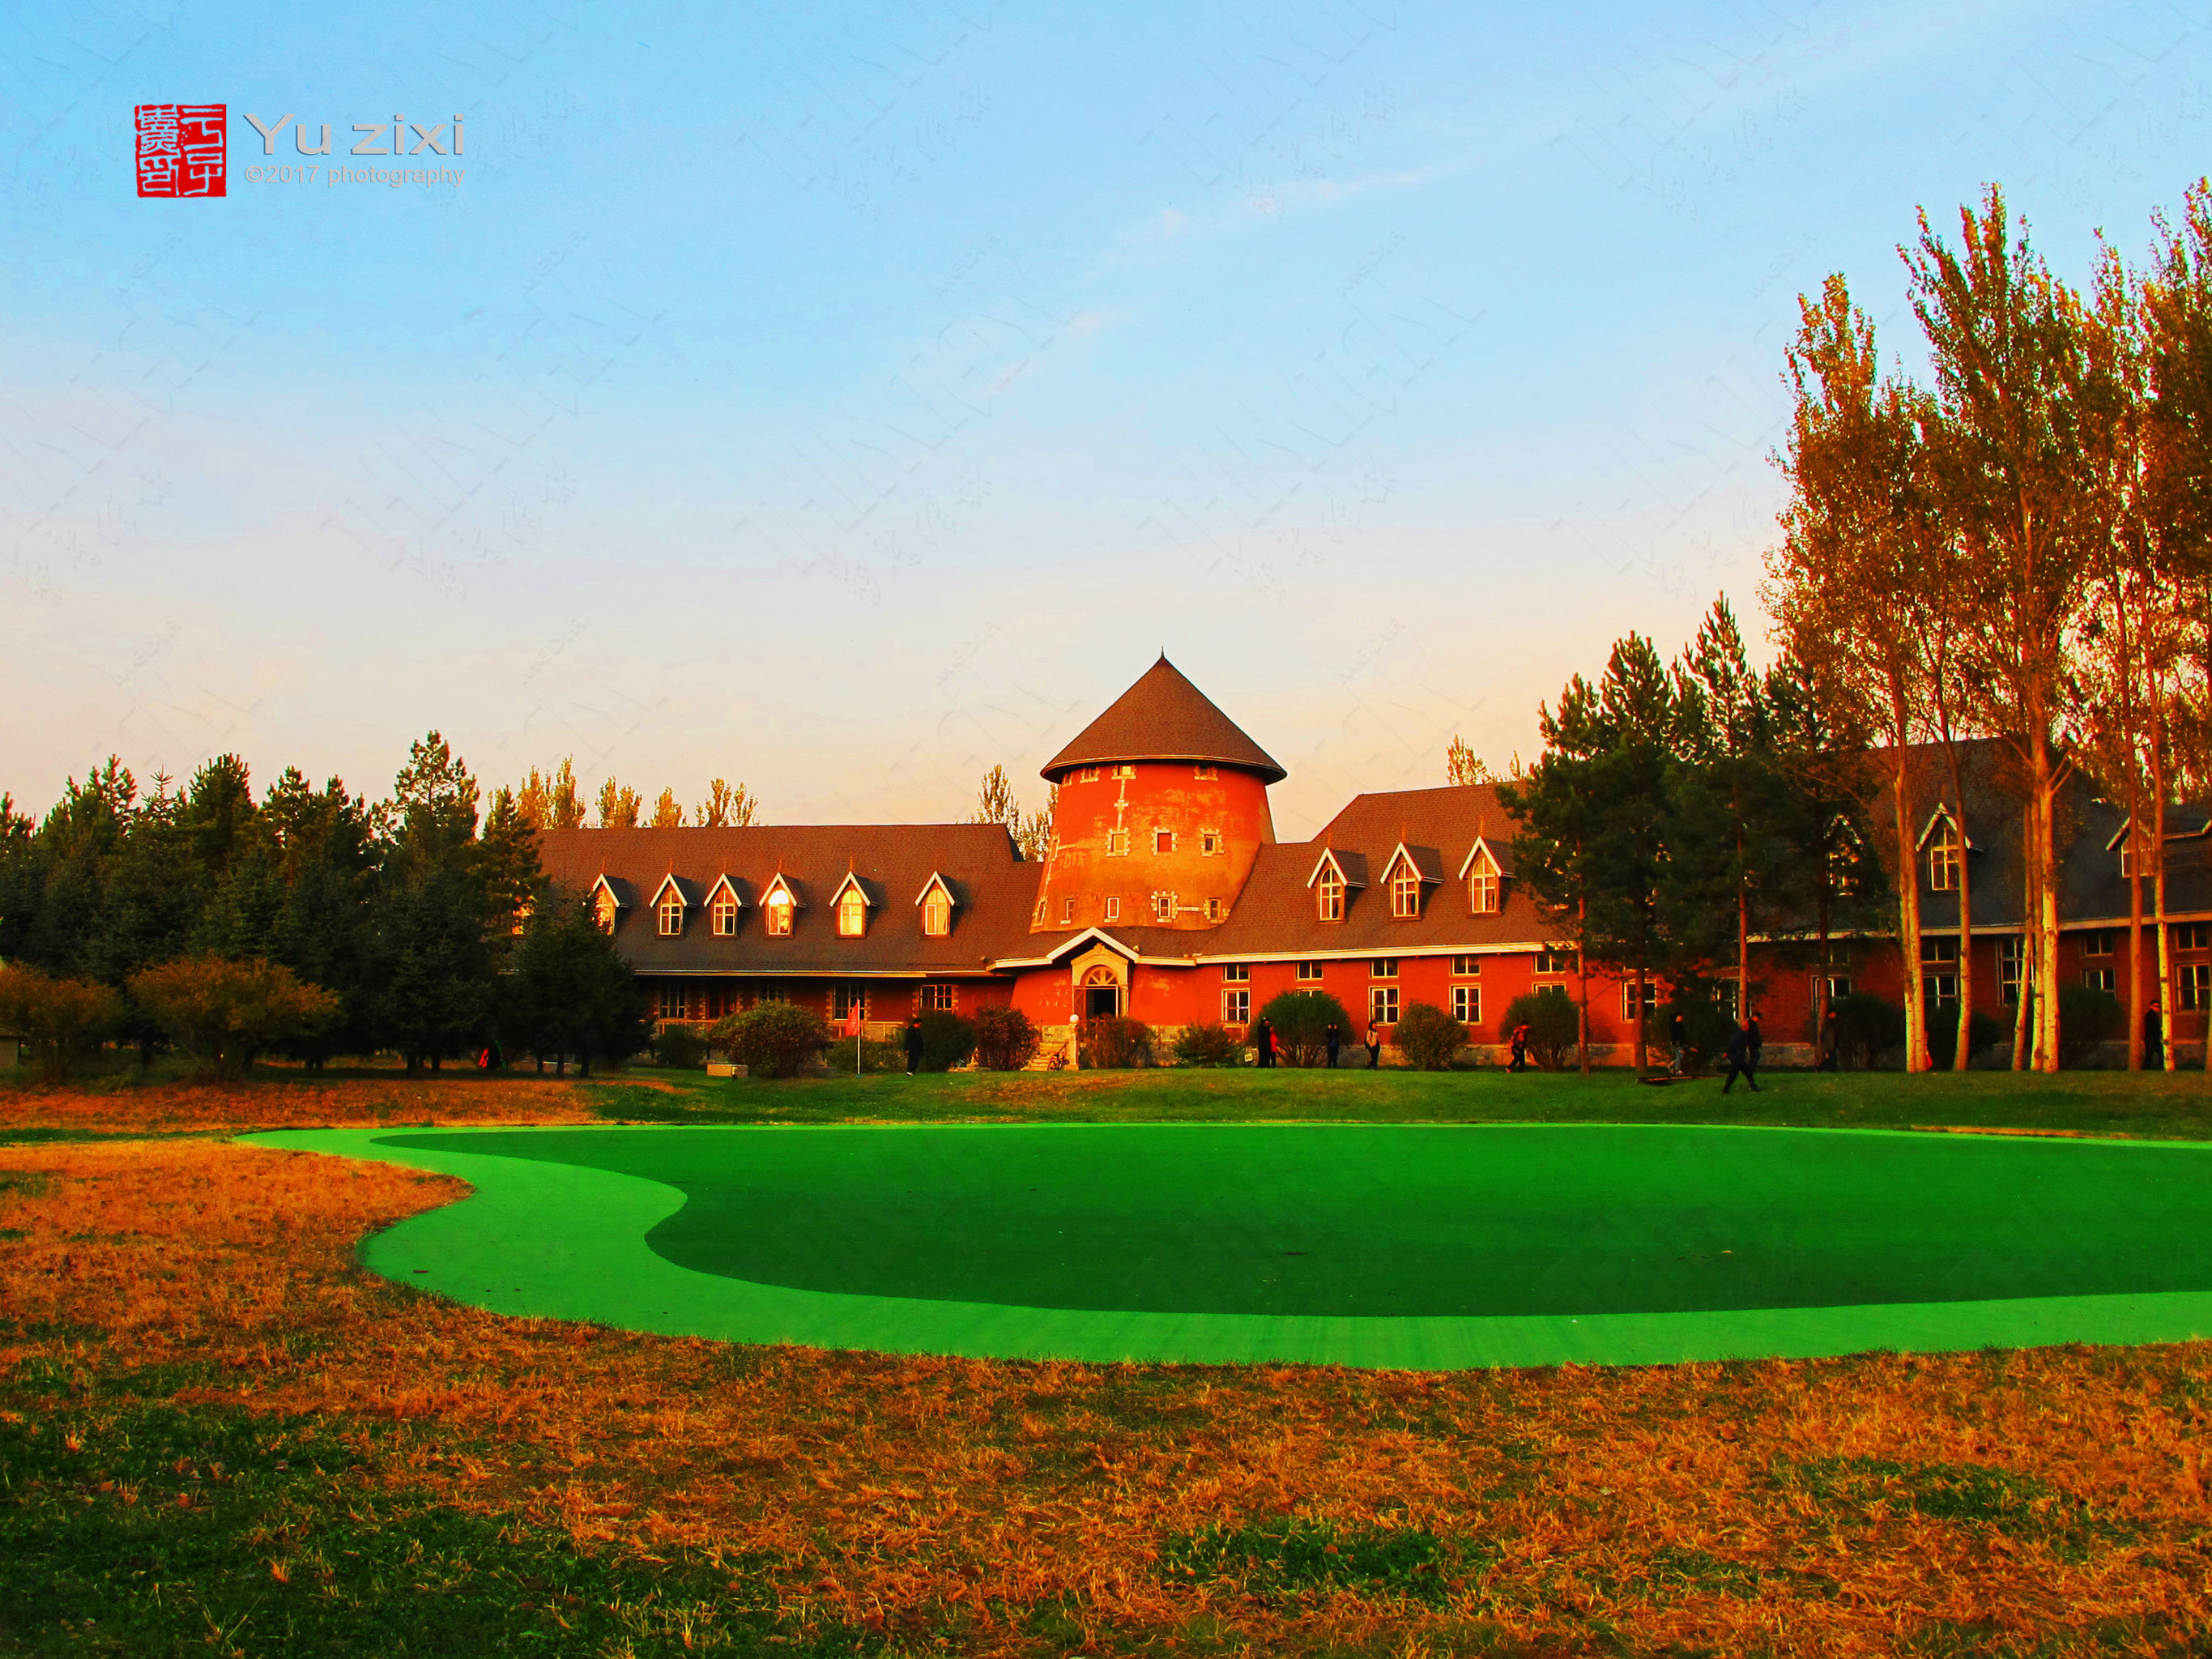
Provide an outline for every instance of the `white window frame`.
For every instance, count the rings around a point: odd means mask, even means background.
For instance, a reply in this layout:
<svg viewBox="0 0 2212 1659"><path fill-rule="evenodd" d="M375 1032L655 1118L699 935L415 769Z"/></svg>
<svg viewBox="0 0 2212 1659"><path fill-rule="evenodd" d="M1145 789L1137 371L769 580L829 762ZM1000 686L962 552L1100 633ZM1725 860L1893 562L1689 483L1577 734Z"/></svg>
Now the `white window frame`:
<svg viewBox="0 0 2212 1659"><path fill-rule="evenodd" d="M1152 831L1152 851L1155 856L1171 854L1176 850L1176 832L1172 829L1155 826Z"/></svg>
<svg viewBox="0 0 2212 1659"><path fill-rule="evenodd" d="M1631 977L1620 982L1620 1017L1625 1023L1636 1019L1636 981ZM1660 1004L1659 993L1660 988L1656 980L1647 975L1644 987L1645 1009L1647 1012L1656 1012Z"/></svg>
<svg viewBox="0 0 2212 1659"><path fill-rule="evenodd" d="M672 892L662 899L657 908L658 930L660 937L680 937L683 928L685 907L681 898Z"/></svg>
<svg viewBox="0 0 2212 1659"><path fill-rule="evenodd" d="M1104 921L1108 922L1119 922L1121 916L1121 901L1118 896L1106 897L1104 901Z"/></svg>
<svg viewBox="0 0 2212 1659"><path fill-rule="evenodd" d="M1076 900L1072 896L1065 896L1062 901L1062 907L1060 921L1062 926L1072 925L1075 919Z"/></svg>
<svg viewBox="0 0 2212 1659"><path fill-rule="evenodd" d="M1421 878L1416 871L1402 865L1392 878L1391 888L1392 913L1395 919L1406 920L1419 919L1421 907Z"/></svg>
<svg viewBox="0 0 2212 1659"><path fill-rule="evenodd" d="M1400 1008L1399 987L1395 984L1370 985L1368 1000L1370 1021L1393 1027L1398 1021Z"/></svg>
<svg viewBox="0 0 2212 1659"><path fill-rule="evenodd" d="M1223 851L1223 839L1219 830L1212 829L1201 829L1200 832L1201 856L1219 855Z"/></svg>
<svg viewBox="0 0 2212 1659"><path fill-rule="evenodd" d="M1479 955L1464 954L1455 956L1451 959L1450 973L1453 977L1479 977L1482 970L1482 959Z"/></svg>
<svg viewBox="0 0 2212 1659"><path fill-rule="evenodd" d="M857 1001L860 1019L865 1023L870 1017L870 988L864 983L852 985L842 984L835 986L832 992L831 1018L841 1021L851 1018L854 1004Z"/></svg>
<svg viewBox="0 0 2212 1659"><path fill-rule="evenodd" d="M848 889L838 899L836 930L841 938L859 938L865 936L866 923L866 903L857 890Z"/></svg>
<svg viewBox="0 0 2212 1659"><path fill-rule="evenodd" d="M1303 983L1318 983L1323 979L1323 964L1320 960L1310 959L1298 962L1295 965L1294 981Z"/></svg>
<svg viewBox="0 0 2212 1659"><path fill-rule="evenodd" d="M931 892L922 904L922 933L928 937L945 937L950 933L952 906L949 896L940 888Z"/></svg>
<svg viewBox="0 0 2212 1659"><path fill-rule="evenodd" d="M1176 897L1172 892L1156 891L1152 895L1152 921L1163 923L1172 922L1176 913Z"/></svg>
<svg viewBox="0 0 2212 1659"><path fill-rule="evenodd" d="M1106 854L1109 856L1128 856L1130 850L1130 834L1127 829L1113 829L1107 832Z"/></svg>
<svg viewBox="0 0 2212 1659"><path fill-rule="evenodd" d="M1485 857L1469 873L1469 893L1471 915L1499 915L1502 906L1499 876L1496 866Z"/></svg>
<svg viewBox="0 0 2212 1659"><path fill-rule="evenodd" d="M1324 872L1316 884L1317 920L1325 922L1341 922L1345 918L1346 883L1333 868Z"/></svg>
<svg viewBox="0 0 2212 1659"><path fill-rule="evenodd" d="M717 937L733 937L738 930L738 907L734 900L726 898L717 901L711 908L711 926L713 934Z"/></svg>
<svg viewBox="0 0 2212 1659"><path fill-rule="evenodd" d="M2117 992L2117 967L2086 967L2081 971L2081 982L2086 988L2112 993ZM1952 998L1955 1003L1955 989Z"/></svg>
<svg viewBox="0 0 2212 1659"><path fill-rule="evenodd" d="M2173 949L2183 951L2194 951L2212 949L2212 923L2191 922L2175 924L2173 931Z"/></svg>
<svg viewBox="0 0 2212 1659"><path fill-rule="evenodd" d="M2212 963L2191 963L2176 965L2176 980L2179 1005L2183 1010L2197 1011L2212 1005Z"/></svg>
<svg viewBox="0 0 2212 1659"><path fill-rule="evenodd" d="M1194 781L1218 781L1218 770L1217 765L1200 763L1194 766Z"/></svg>
<svg viewBox="0 0 2212 1659"><path fill-rule="evenodd" d="M1450 988L1450 1008L1453 1018L1467 1026L1480 1025L1481 1019L1481 988L1480 984L1454 984Z"/></svg>
<svg viewBox="0 0 2212 1659"><path fill-rule="evenodd" d="M1112 776L1117 780L1133 780L1137 776L1134 763L1122 763L1114 766Z"/></svg>
<svg viewBox="0 0 2212 1659"><path fill-rule="evenodd" d="M787 895L779 893L772 901L763 906L766 915L765 933L769 936L781 938L792 936L793 930L793 914L795 909Z"/></svg>
<svg viewBox="0 0 2212 1659"><path fill-rule="evenodd" d="M2086 957L2112 957L2115 954L2116 929L2092 929L2081 934L2081 954Z"/></svg>
<svg viewBox="0 0 2212 1659"><path fill-rule="evenodd" d="M1535 976L1565 976L1573 973L1573 952L1542 947L1534 953L1533 972Z"/></svg>
<svg viewBox="0 0 2212 1659"><path fill-rule="evenodd" d="M956 1012L957 1009L957 988L955 985L941 982L926 982L918 988L916 994L917 1012Z"/></svg>
<svg viewBox="0 0 2212 1659"><path fill-rule="evenodd" d="M1400 958L1392 957L1382 957L1370 959L1370 977L1377 980L1395 981L1399 976Z"/></svg>
<svg viewBox="0 0 2212 1659"><path fill-rule="evenodd" d="M594 901L595 922L601 931L611 935L616 932L620 907L611 893L602 890Z"/></svg>
<svg viewBox="0 0 2212 1659"><path fill-rule="evenodd" d="M1938 892L1956 891L1960 884L1960 840L1955 826L1947 816L1939 817L1929 836L1927 854L1927 873L1930 890Z"/></svg>
<svg viewBox="0 0 2212 1659"><path fill-rule="evenodd" d="M1208 921L1218 922L1223 920L1225 913L1223 902L1218 896L1209 896L1204 900L1204 915Z"/></svg>
<svg viewBox="0 0 2212 1659"><path fill-rule="evenodd" d="M1222 1020L1224 1024L1244 1024L1249 1023L1251 991L1248 988L1224 989L1222 995Z"/></svg>
<svg viewBox="0 0 2212 1659"><path fill-rule="evenodd" d="M1848 975L1816 973L1809 980L1809 1006L1816 1011L1820 1005L1822 987L1825 981L1827 990L1827 1000L1831 1007L1852 994L1852 981Z"/></svg>
<svg viewBox="0 0 2212 1659"><path fill-rule="evenodd" d="M1248 983L1251 978L1250 963L1230 963L1222 965L1222 976L1224 982Z"/></svg>

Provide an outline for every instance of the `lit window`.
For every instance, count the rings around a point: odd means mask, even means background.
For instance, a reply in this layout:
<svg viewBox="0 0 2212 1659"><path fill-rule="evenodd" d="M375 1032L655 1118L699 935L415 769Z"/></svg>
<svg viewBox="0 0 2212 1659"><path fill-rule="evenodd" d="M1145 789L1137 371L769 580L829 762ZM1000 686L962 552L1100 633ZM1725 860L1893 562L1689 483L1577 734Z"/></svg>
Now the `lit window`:
<svg viewBox="0 0 2212 1659"><path fill-rule="evenodd" d="M1222 836L1218 830L1205 829L1200 830L1200 849L1202 855L1218 855L1222 850Z"/></svg>
<svg viewBox="0 0 2212 1659"><path fill-rule="evenodd" d="M600 930L610 934L615 933L618 915L618 905L611 893L601 890L595 901L595 920Z"/></svg>
<svg viewBox="0 0 2212 1659"><path fill-rule="evenodd" d="M1481 960L1480 957L1472 955L1461 955L1452 957L1450 974L1456 977L1468 977L1479 976L1481 971Z"/></svg>
<svg viewBox="0 0 2212 1659"><path fill-rule="evenodd" d="M1223 920L1224 913L1222 901L1218 897L1208 897L1204 902L1204 914L1208 921L1218 922Z"/></svg>
<svg viewBox="0 0 2212 1659"><path fill-rule="evenodd" d="M1100 775L1100 769L1095 765L1081 769L1078 781L1086 782L1097 781Z"/></svg>
<svg viewBox="0 0 2212 1659"><path fill-rule="evenodd" d="M1222 996L1222 1017L1224 1024L1242 1024L1249 1023L1250 1017L1250 993L1249 989L1224 990Z"/></svg>
<svg viewBox="0 0 2212 1659"><path fill-rule="evenodd" d="M917 1005L919 1011L924 1012L953 1012L956 1008L956 987L951 984L925 984L919 988Z"/></svg>
<svg viewBox="0 0 2212 1659"><path fill-rule="evenodd" d="M659 988L658 998L659 1018L666 1020L680 1020L685 1018L686 997L683 988L674 985L665 985Z"/></svg>
<svg viewBox="0 0 2212 1659"><path fill-rule="evenodd" d="M1076 900L1072 897L1064 897L1062 902L1060 920L1063 925L1072 925L1075 918Z"/></svg>
<svg viewBox="0 0 2212 1659"><path fill-rule="evenodd" d="M1497 914L1500 908L1500 886L1497 866L1486 852L1472 866L1469 878L1471 910L1475 914Z"/></svg>
<svg viewBox="0 0 2212 1659"><path fill-rule="evenodd" d="M1378 986L1370 988L1369 1001L1370 1019L1385 1025L1393 1025L1397 1022L1399 1015L1399 991L1395 986Z"/></svg>
<svg viewBox="0 0 2212 1659"><path fill-rule="evenodd" d="M1318 919L1323 921L1341 921L1345 917L1345 882L1333 866L1324 872L1316 884Z"/></svg>
<svg viewBox="0 0 2212 1659"><path fill-rule="evenodd" d="M684 907L681 899L672 892L662 898L658 911L658 932L665 937L681 935Z"/></svg>
<svg viewBox="0 0 2212 1659"><path fill-rule="evenodd" d="M1960 842L1955 827L1948 817L1938 819L1930 837L1928 851L1929 884L1933 891L1956 891L1960 880Z"/></svg>
<svg viewBox="0 0 2212 1659"><path fill-rule="evenodd" d="M1176 912L1176 898L1174 894L1168 892L1156 892L1152 896L1152 913L1154 921L1163 922L1172 921Z"/></svg>
<svg viewBox="0 0 2212 1659"><path fill-rule="evenodd" d="M1250 966L1247 963L1224 963L1222 969L1222 977L1225 981L1237 982L1249 981L1250 975Z"/></svg>
<svg viewBox="0 0 2212 1659"><path fill-rule="evenodd" d="M1194 769L1194 776L1197 781L1217 781L1218 776L1218 768L1211 764L1198 764Z"/></svg>
<svg viewBox="0 0 2212 1659"><path fill-rule="evenodd" d="M1392 882L1392 906L1394 916L1400 919L1416 919L1420 914L1420 878L1410 866L1402 865Z"/></svg>
<svg viewBox="0 0 2212 1659"><path fill-rule="evenodd" d="M2112 930L2093 930L2081 934L2083 955L2090 957L2108 957L2114 954L2114 933Z"/></svg>
<svg viewBox="0 0 2212 1659"><path fill-rule="evenodd" d="M1124 829L1117 829L1108 831L1106 850L1109 855L1127 855L1130 849L1129 832Z"/></svg>
<svg viewBox="0 0 2212 1659"><path fill-rule="evenodd" d="M769 901L766 908L766 931L769 935L780 937L789 936L793 930L793 905L788 895L779 891Z"/></svg>
<svg viewBox="0 0 2212 1659"><path fill-rule="evenodd" d="M1297 962L1295 970L1295 979L1303 981L1317 981L1322 978L1322 964L1316 960Z"/></svg>
<svg viewBox="0 0 2212 1659"><path fill-rule="evenodd" d="M1535 955L1534 973L1538 975L1565 975L1572 971L1573 954L1564 950L1539 949Z"/></svg>
<svg viewBox="0 0 2212 1659"><path fill-rule="evenodd" d="M1117 896L1109 896L1103 902L1103 919L1109 923L1120 921L1121 910L1121 899Z"/></svg>
<svg viewBox="0 0 2212 1659"><path fill-rule="evenodd" d="M951 900L941 888L933 890L925 901L922 908L922 927L925 936L941 937L949 933L951 912Z"/></svg>
<svg viewBox="0 0 2212 1659"><path fill-rule="evenodd" d="M711 907L711 925L713 933L717 936L729 936L736 934L738 907L732 899L720 899Z"/></svg>
<svg viewBox="0 0 2212 1659"><path fill-rule="evenodd" d="M1451 988L1451 1013L1455 1019L1467 1025L1479 1024L1481 1018L1481 988L1478 985L1455 985Z"/></svg>
<svg viewBox="0 0 2212 1659"><path fill-rule="evenodd" d="M1176 848L1176 834L1172 830L1157 829L1153 831L1154 851L1156 854L1173 854Z"/></svg>
<svg viewBox="0 0 2212 1659"><path fill-rule="evenodd" d="M1115 779L1133 779L1136 775L1135 765L1124 763L1115 767L1113 775Z"/></svg>
<svg viewBox="0 0 2212 1659"><path fill-rule="evenodd" d="M842 937L860 937L864 933L866 923L866 901L856 889L848 888L839 900L837 914L837 932Z"/></svg>

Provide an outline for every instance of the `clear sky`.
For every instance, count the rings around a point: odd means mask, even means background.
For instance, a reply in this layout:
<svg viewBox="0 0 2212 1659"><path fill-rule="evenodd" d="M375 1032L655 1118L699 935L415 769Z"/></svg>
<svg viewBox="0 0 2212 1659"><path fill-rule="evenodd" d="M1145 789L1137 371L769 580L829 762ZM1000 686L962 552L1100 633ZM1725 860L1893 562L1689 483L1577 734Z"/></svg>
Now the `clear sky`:
<svg viewBox="0 0 2212 1659"><path fill-rule="evenodd" d="M2086 4L1504 7L1418 3L731 5L101 6L17 0L0 21L0 785L34 811L111 750L144 776L236 750L264 784L286 763L383 793L412 736L439 727L489 783L573 753L580 774L698 799L711 775L750 783L774 822L956 817L998 761L1038 800L1035 768L1163 650L1287 767L1278 828L1305 835L1354 791L1437 784L1455 731L1496 763L1534 748L1534 706L1633 627L1673 650L1718 591L1754 622L1796 296L1840 269L1909 356L1898 242L1998 180L2062 271L2083 275L2100 227L2132 253L2212 157L2212 38L2179 9ZM156 100L227 104L231 193L221 202L136 198L131 106ZM466 122L458 184L328 183L364 124ZM248 114L333 131L332 155L303 158L279 130L270 183Z"/></svg>

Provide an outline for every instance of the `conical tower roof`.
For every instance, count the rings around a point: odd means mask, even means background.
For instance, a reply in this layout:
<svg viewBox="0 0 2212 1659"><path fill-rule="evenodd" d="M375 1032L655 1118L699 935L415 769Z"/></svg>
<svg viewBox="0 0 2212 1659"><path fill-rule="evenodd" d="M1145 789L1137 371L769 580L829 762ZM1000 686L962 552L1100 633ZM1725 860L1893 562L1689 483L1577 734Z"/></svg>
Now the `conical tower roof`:
<svg viewBox="0 0 2212 1659"><path fill-rule="evenodd" d="M1042 776L1056 783L1066 772L1081 766L1165 761L1227 765L1255 773L1269 784L1282 779L1286 772L1162 655L1153 666L1040 770Z"/></svg>

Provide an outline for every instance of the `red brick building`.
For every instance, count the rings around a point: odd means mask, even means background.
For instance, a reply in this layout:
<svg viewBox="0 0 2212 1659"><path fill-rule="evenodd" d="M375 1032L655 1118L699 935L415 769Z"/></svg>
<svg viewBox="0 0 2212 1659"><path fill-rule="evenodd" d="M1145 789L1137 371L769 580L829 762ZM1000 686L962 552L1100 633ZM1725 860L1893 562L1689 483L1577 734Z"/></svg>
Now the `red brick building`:
<svg viewBox="0 0 2212 1659"><path fill-rule="evenodd" d="M837 1020L854 1012L886 1036L915 1012L1012 1003L1063 1048L1081 1018L1128 1013L1167 1033L1196 1021L1243 1026L1279 991L1328 990L1363 1024L1427 1002L1468 1023L1479 1048L1500 1044L1499 1019L1510 1000L1538 985L1582 988L1513 873L1512 821L1487 785L1360 794L1309 842L1278 842L1266 792L1285 771L1164 658L1042 769L1057 787L1053 848L1042 861L1024 862L1003 827L961 823L550 830L543 836L549 873L593 895L605 924L656 995L662 1021L703 1022L768 998L802 1002ZM2020 935L2019 807L1997 784L1992 752L1978 750L1964 814L1931 814L1916 864L1929 933L1922 967L1936 1011L1956 1007L1959 861L1972 860L1976 1005L2002 1016L2016 988ZM2069 814L2075 832L2064 854L2064 973L2126 994L2124 814L2081 791ZM2169 815L2168 897L2180 997L2168 1027L2185 1044L2201 1040L2212 983L2212 818L2196 808ZM1754 972L1771 1044L1804 1036L1817 979L1896 997L1902 978L1893 940L1843 939L1823 965L1802 945L1762 951ZM1632 988L1595 978L1589 989L1599 1059L1625 1063L1632 1041Z"/></svg>

